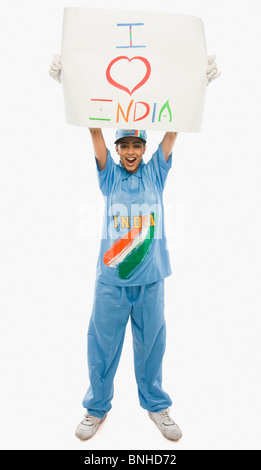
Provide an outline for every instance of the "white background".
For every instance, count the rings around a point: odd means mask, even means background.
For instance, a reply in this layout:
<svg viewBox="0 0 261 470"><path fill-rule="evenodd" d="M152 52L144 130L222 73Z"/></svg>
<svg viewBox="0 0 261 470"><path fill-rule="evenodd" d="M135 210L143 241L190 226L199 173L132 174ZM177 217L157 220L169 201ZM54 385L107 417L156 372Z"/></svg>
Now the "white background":
<svg viewBox="0 0 261 470"><path fill-rule="evenodd" d="M115 394L112 410L93 439L83 444L73 434L84 412L81 403L88 384L86 357L86 334L92 306L96 261L98 257L102 201L98 186L92 147L88 130L65 124L62 87L47 75L53 54L60 51L64 6L109 7L105 0L73 2L46 0L2 1L0 21L1 57L1 140L0 201L1 205L0 260L1 355L0 446L6 449L260 449L261 391L260 364L261 351L260 340L260 238L260 39L261 3L257 0L164 0L132 1L130 8L169 11L200 16L204 22L208 54L215 54L222 76L208 87L202 131L198 134L180 134L175 145L173 166L164 192L168 215L167 226L173 275L166 280L167 347L164 362L164 387L173 399L172 414L183 431L183 438L177 443L166 440L139 406L133 368L131 337L129 326L115 383ZM150 131L147 160L164 134ZM105 136L108 147L113 150L114 131L106 129ZM111 0L110 8L128 8L130 2Z"/></svg>

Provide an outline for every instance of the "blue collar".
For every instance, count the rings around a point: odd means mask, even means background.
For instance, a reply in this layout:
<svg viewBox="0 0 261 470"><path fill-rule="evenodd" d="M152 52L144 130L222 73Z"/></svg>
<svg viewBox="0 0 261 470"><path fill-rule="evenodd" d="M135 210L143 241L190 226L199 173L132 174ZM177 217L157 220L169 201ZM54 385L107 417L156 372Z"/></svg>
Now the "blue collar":
<svg viewBox="0 0 261 470"><path fill-rule="evenodd" d="M119 165L121 169L122 177L121 175L122 180L125 180L131 176L134 176L140 178L142 177L142 170L145 164L143 160L142 160L140 164L136 173L132 173L127 171L126 169L122 167L121 162Z"/></svg>

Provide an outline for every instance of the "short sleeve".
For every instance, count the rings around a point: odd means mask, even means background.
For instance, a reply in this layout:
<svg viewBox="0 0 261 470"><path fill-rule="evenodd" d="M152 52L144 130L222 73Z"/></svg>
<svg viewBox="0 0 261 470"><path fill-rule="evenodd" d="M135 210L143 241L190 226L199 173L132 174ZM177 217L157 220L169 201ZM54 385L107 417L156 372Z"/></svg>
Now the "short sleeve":
<svg viewBox="0 0 261 470"><path fill-rule="evenodd" d="M152 156L150 160L147 164L147 170L155 175L157 184L158 184L160 190L163 191L166 181L168 173L172 165L172 153L170 156L167 162L166 161L163 153L161 144L160 144L157 150Z"/></svg>
<svg viewBox="0 0 261 470"><path fill-rule="evenodd" d="M100 171L98 165L97 159L95 158L98 176L98 178L99 186L104 196L105 195L109 195L111 191L112 187L115 177L116 169L116 165L113 159L109 150L107 148L107 156L106 165L104 169Z"/></svg>

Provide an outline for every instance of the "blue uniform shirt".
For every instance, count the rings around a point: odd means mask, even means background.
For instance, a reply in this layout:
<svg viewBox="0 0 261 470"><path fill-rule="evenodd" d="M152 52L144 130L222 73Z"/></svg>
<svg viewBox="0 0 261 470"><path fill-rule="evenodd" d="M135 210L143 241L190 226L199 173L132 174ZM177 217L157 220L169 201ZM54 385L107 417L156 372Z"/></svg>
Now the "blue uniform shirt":
<svg viewBox="0 0 261 470"><path fill-rule="evenodd" d="M166 163L162 150L161 143L147 164L142 161L136 173L132 174L125 170L121 165L114 162L109 150L107 150L107 160L105 169L100 172L97 163L99 185L104 197L105 206L101 244L97 267L97 279L101 282L112 285L123 286L139 286L156 282L170 275L171 269L164 227L164 212L162 198L167 175L172 163L172 154Z"/></svg>

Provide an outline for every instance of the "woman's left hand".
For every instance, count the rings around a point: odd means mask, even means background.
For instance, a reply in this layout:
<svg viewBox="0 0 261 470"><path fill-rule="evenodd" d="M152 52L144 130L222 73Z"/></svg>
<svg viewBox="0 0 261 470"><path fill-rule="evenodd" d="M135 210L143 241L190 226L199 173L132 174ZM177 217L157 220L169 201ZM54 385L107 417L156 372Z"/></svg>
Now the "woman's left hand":
<svg viewBox="0 0 261 470"><path fill-rule="evenodd" d="M215 62L216 57L215 55L211 55L209 56L208 57L208 67L206 73L207 81L207 85L213 80L217 78L221 75L221 72L217 70L217 65Z"/></svg>

